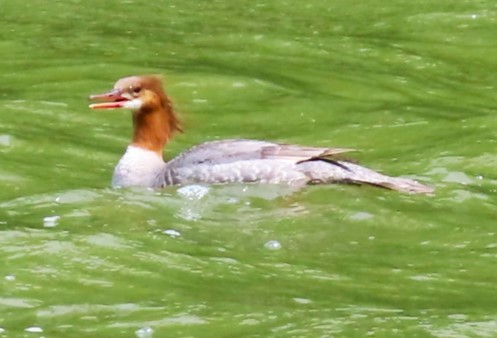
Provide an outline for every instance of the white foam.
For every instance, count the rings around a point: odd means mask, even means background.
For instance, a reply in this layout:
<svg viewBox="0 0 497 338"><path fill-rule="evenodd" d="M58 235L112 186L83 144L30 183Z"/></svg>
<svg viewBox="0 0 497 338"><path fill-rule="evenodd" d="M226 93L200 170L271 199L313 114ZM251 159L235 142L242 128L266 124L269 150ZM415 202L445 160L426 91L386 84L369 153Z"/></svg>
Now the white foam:
<svg viewBox="0 0 497 338"><path fill-rule="evenodd" d="M29 327L25 329L26 332L33 333L39 333L43 332L43 329L41 327L33 326L34 327Z"/></svg>
<svg viewBox="0 0 497 338"><path fill-rule="evenodd" d="M163 233L173 238L180 237L181 235L181 233L173 229L166 229L168 230L164 230Z"/></svg>
<svg viewBox="0 0 497 338"><path fill-rule="evenodd" d="M153 329L150 327L145 327L138 329L135 333L137 338L151 338L153 333Z"/></svg>
<svg viewBox="0 0 497 338"><path fill-rule="evenodd" d="M44 217L43 222L43 226L47 228L54 227L57 225L59 220L60 220L60 216L54 215L56 216L50 216Z"/></svg>
<svg viewBox="0 0 497 338"><path fill-rule="evenodd" d="M266 242L264 246L266 249L271 250L277 250L281 249L282 246L280 242L276 240L271 240L267 242Z"/></svg>
<svg viewBox="0 0 497 338"><path fill-rule="evenodd" d="M179 195L190 200L199 200L203 198L209 191L209 188L204 186L198 185L187 185L178 189L177 192Z"/></svg>
<svg viewBox="0 0 497 338"><path fill-rule="evenodd" d="M12 136L7 134L2 134L4 135L0 135L0 145L3 146L11 146L12 142Z"/></svg>

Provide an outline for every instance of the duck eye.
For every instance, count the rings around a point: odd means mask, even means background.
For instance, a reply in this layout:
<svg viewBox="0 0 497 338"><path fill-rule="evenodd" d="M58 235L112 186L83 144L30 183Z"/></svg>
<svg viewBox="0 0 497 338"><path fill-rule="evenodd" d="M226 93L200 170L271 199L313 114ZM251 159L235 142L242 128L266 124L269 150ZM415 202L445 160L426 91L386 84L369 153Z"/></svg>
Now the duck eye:
<svg viewBox="0 0 497 338"><path fill-rule="evenodd" d="M141 91L141 87L139 86L130 86L130 90L134 93L137 94Z"/></svg>

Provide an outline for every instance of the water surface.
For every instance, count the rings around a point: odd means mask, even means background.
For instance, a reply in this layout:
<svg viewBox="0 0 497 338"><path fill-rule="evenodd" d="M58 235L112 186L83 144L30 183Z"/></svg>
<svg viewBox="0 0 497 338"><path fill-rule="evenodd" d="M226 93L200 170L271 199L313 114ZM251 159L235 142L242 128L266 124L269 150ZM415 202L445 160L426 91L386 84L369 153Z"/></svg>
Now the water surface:
<svg viewBox="0 0 497 338"><path fill-rule="evenodd" d="M382 1L373 3L352 1L162 1L5 1L0 4L2 15L0 47L0 159L0 337L366 337L491 337L497 329L496 287L497 237L495 226L497 177L496 122L495 115L497 7L492 1ZM437 188L435 196L406 195L369 187L341 186L313 186L295 193L284 187L243 186L171 188L160 191L110 188L110 176L131 135L128 111L89 111L86 96L109 88L121 76L145 73L162 74L184 122L186 133L178 136L166 150L167 158L196 143L221 138L246 137L320 146L352 147L360 150L354 156L363 164L386 173L413 177Z"/></svg>

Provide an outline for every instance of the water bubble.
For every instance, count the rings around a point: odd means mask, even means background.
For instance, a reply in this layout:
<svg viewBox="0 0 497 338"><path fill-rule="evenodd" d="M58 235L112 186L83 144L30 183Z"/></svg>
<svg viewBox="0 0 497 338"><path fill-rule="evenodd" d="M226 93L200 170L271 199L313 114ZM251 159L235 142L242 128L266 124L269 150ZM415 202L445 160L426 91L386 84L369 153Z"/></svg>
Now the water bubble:
<svg viewBox="0 0 497 338"><path fill-rule="evenodd" d="M358 221L368 220L374 217L374 215L370 213L360 211L350 215L347 217L351 220Z"/></svg>
<svg viewBox="0 0 497 338"><path fill-rule="evenodd" d="M2 135L0 135L0 145L5 146L10 146L12 142L12 137L10 135L4 134Z"/></svg>
<svg viewBox="0 0 497 338"><path fill-rule="evenodd" d="M51 227L55 227L58 223L59 219L60 221L60 216L55 215L57 216L50 216L44 217L43 222L43 226L47 228Z"/></svg>
<svg viewBox="0 0 497 338"><path fill-rule="evenodd" d="M246 84L242 82L234 82L233 84L232 82L232 87L237 88L241 88L246 86Z"/></svg>
<svg viewBox="0 0 497 338"><path fill-rule="evenodd" d="M226 201L227 204L236 204L240 201L238 199L231 197L229 197Z"/></svg>
<svg viewBox="0 0 497 338"><path fill-rule="evenodd" d="M271 241L266 242L264 246L266 249L271 250L278 250L282 247L280 242L276 240L269 240Z"/></svg>
<svg viewBox="0 0 497 338"><path fill-rule="evenodd" d="M209 188L204 186L198 185L188 185L178 189L177 192L179 195L190 200L199 200L203 198L209 191Z"/></svg>
<svg viewBox="0 0 497 338"><path fill-rule="evenodd" d="M201 214L205 204L204 201L199 201L210 192L210 188L200 185L188 185L178 189L177 193L186 200L183 207L178 211L177 216L185 220L192 221L199 220L202 216Z"/></svg>
<svg viewBox="0 0 497 338"><path fill-rule="evenodd" d="M138 329L135 333L137 338L151 338L153 333L153 329L150 327L145 327Z"/></svg>
<svg viewBox="0 0 497 338"><path fill-rule="evenodd" d="M303 304L308 304L312 303L312 301L308 299L304 298L293 298L293 299L296 303Z"/></svg>
<svg viewBox="0 0 497 338"><path fill-rule="evenodd" d="M173 229L166 229L168 230L164 230L163 233L173 238L180 237L181 235L181 233Z"/></svg>
<svg viewBox="0 0 497 338"><path fill-rule="evenodd" d="M33 326L31 327L29 327L25 329L26 332L33 333L39 333L43 332L43 329L41 327Z"/></svg>
<svg viewBox="0 0 497 338"><path fill-rule="evenodd" d="M201 213L198 212L189 207L185 207L181 209L180 209L178 213L176 215L181 218L188 221L197 221L201 219L202 217Z"/></svg>

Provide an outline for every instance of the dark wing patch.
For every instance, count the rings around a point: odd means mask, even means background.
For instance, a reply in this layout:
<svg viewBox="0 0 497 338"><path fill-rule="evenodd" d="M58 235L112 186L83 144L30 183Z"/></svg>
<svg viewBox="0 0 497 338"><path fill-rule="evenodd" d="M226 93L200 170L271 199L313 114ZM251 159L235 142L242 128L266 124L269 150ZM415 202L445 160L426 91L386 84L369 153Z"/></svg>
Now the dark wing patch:
<svg viewBox="0 0 497 338"><path fill-rule="evenodd" d="M297 164L303 163L306 162L319 161L323 161L332 164L350 172L352 172L352 170L346 166L345 162L340 162L331 158L327 157L315 157L297 162Z"/></svg>
<svg viewBox="0 0 497 338"><path fill-rule="evenodd" d="M285 144L279 144L276 146L270 146L262 148L262 158L269 159L282 159L293 160L297 164L313 161L323 161L337 166L351 172L351 169L347 167L345 163L339 162L340 158L338 155L348 152L354 151L354 149L344 148L319 148Z"/></svg>

